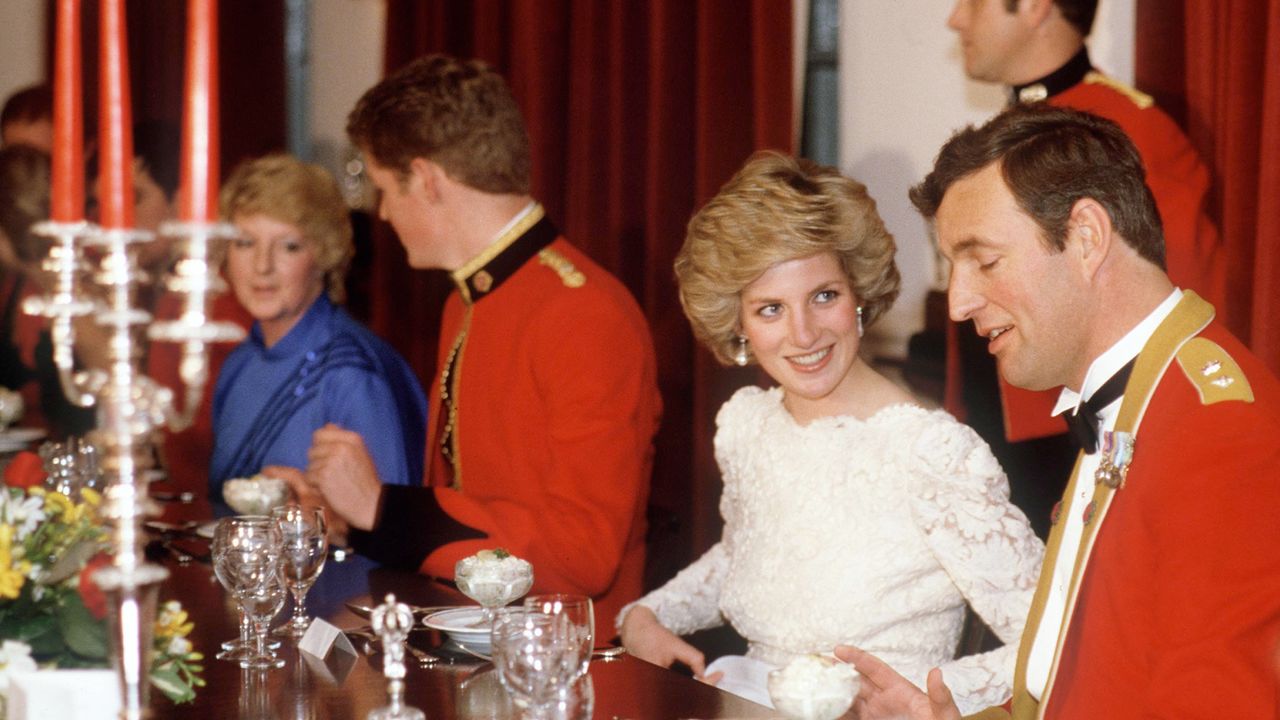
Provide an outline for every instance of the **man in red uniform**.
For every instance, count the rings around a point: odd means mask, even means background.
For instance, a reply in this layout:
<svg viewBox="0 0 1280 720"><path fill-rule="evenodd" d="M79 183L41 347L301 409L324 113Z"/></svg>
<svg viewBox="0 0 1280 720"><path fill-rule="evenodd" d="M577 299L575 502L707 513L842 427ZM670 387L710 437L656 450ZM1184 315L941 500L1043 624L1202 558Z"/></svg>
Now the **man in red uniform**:
<svg viewBox="0 0 1280 720"><path fill-rule="evenodd" d="M934 223L941 251L953 262L948 295L952 320L973 322L1005 380L1038 392L1061 387L1056 410L1066 414L1083 446L1047 544L1046 559L1019 651L1011 709L1013 718L1272 718L1280 702L1273 662L1280 624L1280 526L1274 519L1280 495L1280 382L1214 319L1214 308L1191 290L1181 290L1165 275L1161 223L1135 147L1115 124L1085 113L1037 104L1012 107L981 128L962 130L944 146L931 174L911 192L914 204ZM958 718L939 672L932 672L927 696L867 653L848 648L837 652L864 674L861 717ZM1009 717L1008 710L994 709L982 717Z"/></svg>
<svg viewBox="0 0 1280 720"><path fill-rule="evenodd" d="M961 41L966 74L974 80L1008 85L1011 103L1044 101L1054 105L1084 110L1117 122L1138 148L1164 226L1168 274L1173 281L1220 305L1224 291L1224 265L1219 258L1220 237L1205 208L1211 177L1183 132L1148 96L1093 69L1085 44L1096 14L1097 0L957 0L948 22ZM949 326L946 408L976 428L990 445L1010 476L1012 495L1042 535L1047 527L1048 509L1063 487L1045 482L1045 477L1064 478L1075 456L1062 421L1049 413L1057 396L1051 393L1033 393L999 381L989 356L972 335Z"/></svg>
<svg viewBox="0 0 1280 720"><path fill-rule="evenodd" d="M316 432L305 479L350 526L350 542L360 552L384 563L451 579L457 561L482 549L501 547L533 563L535 591L580 593L595 597L597 618L611 618L642 591L644 517L660 403L652 345L644 317L623 285L566 241L529 194L529 146L523 120L504 80L482 62L431 56L417 60L370 89L349 116L348 133L363 152L371 180L380 192L380 215L394 226L413 267L447 269L458 287L445 306L439 346L440 375L431 388L426 487L395 488L379 484L359 437L331 426Z"/></svg>

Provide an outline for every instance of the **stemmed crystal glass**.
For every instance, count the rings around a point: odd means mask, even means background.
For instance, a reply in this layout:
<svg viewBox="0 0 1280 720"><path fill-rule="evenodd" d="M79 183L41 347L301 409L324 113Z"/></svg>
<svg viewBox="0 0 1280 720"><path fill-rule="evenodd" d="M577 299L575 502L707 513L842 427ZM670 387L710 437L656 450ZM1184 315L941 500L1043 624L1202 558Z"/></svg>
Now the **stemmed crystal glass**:
<svg viewBox="0 0 1280 720"><path fill-rule="evenodd" d="M285 662L268 649L266 638L269 622L282 608L285 597L285 586L282 574L282 546L279 528L272 519L258 516L223 518L215 531L215 572L220 582L237 600L253 632L253 648L240 658L241 668L267 669L282 667Z"/></svg>
<svg viewBox="0 0 1280 720"><path fill-rule="evenodd" d="M547 718L553 716L563 689L570 686L578 671L578 650L556 632L554 616L519 607L497 609L492 628L492 660L501 682L515 704L523 710L522 716L530 718Z"/></svg>
<svg viewBox="0 0 1280 720"><path fill-rule="evenodd" d="M230 592L231 586L226 563L228 559L227 552L231 545L232 539L241 527L251 524L268 525L272 520L264 516L252 516L247 515L227 518L218 522L215 527L211 541L211 557L215 573L223 587ZM252 628L248 616L237 600L236 604L239 620L239 637L222 642L222 650L214 656L219 660L236 661L252 656L253 650ZM278 640L273 648L278 647Z"/></svg>
<svg viewBox="0 0 1280 720"><path fill-rule="evenodd" d="M274 634L297 638L303 637L310 623L305 606L305 597L323 569L327 555L327 528L323 509L317 508L305 508L295 504L291 504L273 509L272 517L280 530L282 541L283 576L294 601L291 619L276 630Z"/></svg>

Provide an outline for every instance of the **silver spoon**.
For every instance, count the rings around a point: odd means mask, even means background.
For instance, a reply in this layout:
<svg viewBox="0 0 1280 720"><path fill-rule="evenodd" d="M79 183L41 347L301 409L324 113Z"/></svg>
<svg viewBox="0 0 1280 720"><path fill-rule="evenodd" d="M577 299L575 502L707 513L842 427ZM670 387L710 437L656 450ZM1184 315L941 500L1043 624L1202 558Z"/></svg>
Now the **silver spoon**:
<svg viewBox="0 0 1280 720"><path fill-rule="evenodd" d="M362 639L361 650L365 655L372 655L381 651L377 644L381 641L371 632L362 629L344 630L347 635ZM433 665L440 661L441 657L405 643L405 648L423 667Z"/></svg>
<svg viewBox="0 0 1280 720"><path fill-rule="evenodd" d="M415 621L419 621L426 616L441 610L448 609L452 606L419 606L409 605L410 609L415 618ZM345 607L351 612L361 618L368 620L372 617L373 608L368 606L353 602L344 602Z"/></svg>

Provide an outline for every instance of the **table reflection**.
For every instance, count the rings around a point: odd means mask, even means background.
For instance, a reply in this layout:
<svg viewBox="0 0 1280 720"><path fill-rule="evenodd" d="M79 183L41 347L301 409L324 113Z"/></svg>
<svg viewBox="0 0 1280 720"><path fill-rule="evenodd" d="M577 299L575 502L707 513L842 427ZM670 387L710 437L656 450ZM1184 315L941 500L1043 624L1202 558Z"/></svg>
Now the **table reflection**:
<svg viewBox="0 0 1280 720"><path fill-rule="evenodd" d="M382 675L382 656L375 644L352 637L359 655L345 663L322 663L313 657L301 655L293 643L286 641L279 651L286 667L272 671L242 670L238 664L211 659L220 641L236 634L235 605L219 585L207 563L171 559L166 563L172 574L161 589L161 597L181 600L197 625L190 638L206 657L204 675L207 683L192 704L176 706L161 696L153 701L154 718L290 718L296 720L362 719L386 702L386 682ZM587 676L596 718L775 717L770 710L662 668L625 656L614 659L594 659ZM490 663L447 645L437 632L418 625L409 635L409 645L439 656L440 661L426 667L406 656L405 702L424 711L428 718L518 718ZM470 604L454 587L417 574L378 568L367 574L369 593L351 598L327 597L323 608L316 606L316 615L341 628L356 630L368 627L367 620L345 609L343 599L372 607L389 592L410 605L432 606ZM198 555L208 550L188 539L177 543Z"/></svg>

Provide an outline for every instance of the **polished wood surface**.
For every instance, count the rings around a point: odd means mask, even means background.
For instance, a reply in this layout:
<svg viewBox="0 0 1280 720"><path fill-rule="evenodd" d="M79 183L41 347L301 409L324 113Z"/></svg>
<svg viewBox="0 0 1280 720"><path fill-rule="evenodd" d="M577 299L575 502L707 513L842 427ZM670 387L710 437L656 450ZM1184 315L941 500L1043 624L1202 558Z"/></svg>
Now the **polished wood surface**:
<svg viewBox="0 0 1280 720"><path fill-rule="evenodd" d="M369 711L386 703L386 683L381 673L381 655L360 655L346 673L300 661L298 651L286 641L279 653L287 660L284 669L263 672L242 670L237 664L211 658L221 643L237 634L235 608L206 563L170 564L171 575L161 590L160 599L180 599L197 625L191 637L197 648L207 656L204 675L209 685L199 690L195 703L176 706L152 689L153 712L156 719L179 718L295 718L299 720L363 720ZM592 660L589 673L595 694L594 718L706 718L777 717L771 710L673 672L625 655L613 660ZM424 711L428 719L515 717L490 664L473 657L450 655L448 661L422 668L407 655L406 702ZM370 574L371 596L379 598L393 591L399 600L416 605L462 604L466 600L453 588L420 575L381 569ZM412 632L410 643L427 651L438 647L442 639L434 631L424 630ZM365 621L344 609L328 614L328 621L347 629L363 625ZM368 596L356 599L370 604Z"/></svg>

